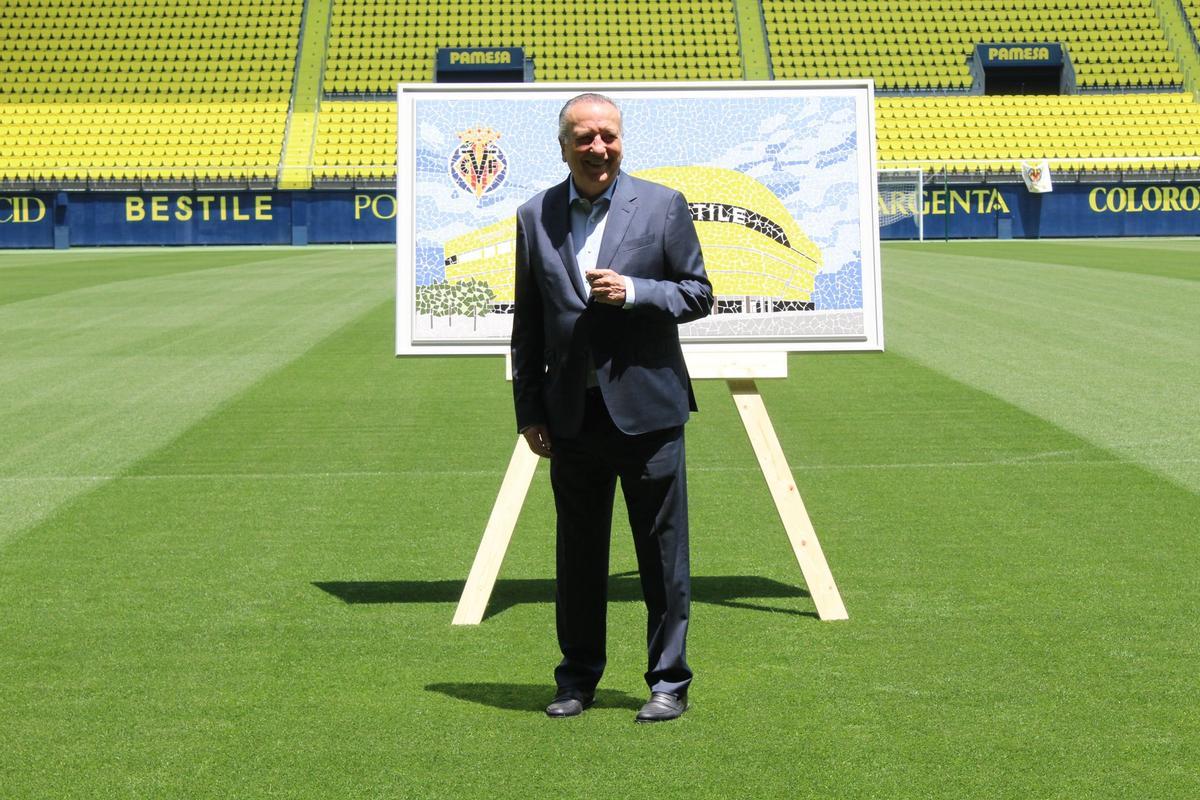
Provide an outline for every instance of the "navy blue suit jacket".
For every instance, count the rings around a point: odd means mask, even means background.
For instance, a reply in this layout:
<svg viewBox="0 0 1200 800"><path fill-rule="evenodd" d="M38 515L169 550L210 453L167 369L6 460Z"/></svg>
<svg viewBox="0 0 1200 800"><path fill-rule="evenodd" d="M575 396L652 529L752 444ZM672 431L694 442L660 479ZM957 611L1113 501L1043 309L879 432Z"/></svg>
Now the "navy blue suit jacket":
<svg viewBox="0 0 1200 800"><path fill-rule="evenodd" d="M515 313L512 336L513 385L518 431L534 424L546 424L552 437L577 435L582 422L589 357L594 363L600 390L615 425L626 434L639 434L684 424L696 406L679 341L677 325L706 316L713 306L712 288L705 271L699 242L684 196L668 187L620 174L616 183L597 260L597 268L609 268L633 280L635 302L629 309L591 301L575 260L569 217L568 180L533 197L519 208L516 217Z"/></svg>

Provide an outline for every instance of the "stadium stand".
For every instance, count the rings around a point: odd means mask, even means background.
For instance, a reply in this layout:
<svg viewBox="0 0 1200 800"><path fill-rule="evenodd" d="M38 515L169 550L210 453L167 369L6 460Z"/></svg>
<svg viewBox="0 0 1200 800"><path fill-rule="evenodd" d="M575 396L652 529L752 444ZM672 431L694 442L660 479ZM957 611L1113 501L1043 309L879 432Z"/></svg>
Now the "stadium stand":
<svg viewBox="0 0 1200 800"><path fill-rule="evenodd" d="M951 172L978 171L982 165L966 163L978 159L1046 159L1178 158L1187 160L1173 163L1176 168L1200 169L1200 106L1187 93L1150 93L1146 94L1098 94L1063 96L934 96L877 98L877 141L880 160L896 166L934 168L941 161L956 161L948 167ZM1151 161L1120 162L1102 161L1075 167L1082 170L1163 170L1165 164Z"/></svg>
<svg viewBox="0 0 1200 800"><path fill-rule="evenodd" d="M334 182L359 179L395 180L397 125L395 102L365 101L327 102L323 107L314 160L314 178L321 181Z"/></svg>
<svg viewBox="0 0 1200 800"><path fill-rule="evenodd" d="M717 0L323 0L6 0L0 4L0 136L0 184L95 185L130 182L243 182L257 186L308 187L309 153L317 183L365 182L383 186L395 178L396 123L393 93L397 83L429 81L437 46L523 46L536 63L539 81L568 81L601 74L612 80L723 80L743 77L737 16L748 4ZM974 171L962 162L984 159L1127 159L1122 168L1153 170L1155 158L1185 158L1176 165L1194 169L1200 148L1199 105L1179 88L1184 79L1152 0L802 0L762 0L763 22L775 78L874 77L876 85L880 163L923 167L954 161L953 171ZM1083 95L987 97L964 94L970 78L966 60L976 42L1004 40L1065 42ZM1179 0L1179 17L1193 34L1200 0ZM304 31L303 71L297 72L303 19L315 7L326 13ZM1099 171L1117 164L1097 160L1074 168Z"/></svg>
<svg viewBox="0 0 1200 800"><path fill-rule="evenodd" d="M433 54L438 46L523 46L536 65L538 81L570 81L601 73L615 80L728 80L742 77L737 28L731 4L722 0L546 0L516 4L499 0L450 0L438 3L435 15L423 0L337 0L332 24L324 87L327 96L392 96L398 83L432 81ZM322 104L314 160L314 178L319 181L395 179L395 104L327 100ZM595 41L608 43L594 48Z"/></svg>
<svg viewBox="0 0 1200 800"><path fill-rule="evenodd" d="M728 80L742 77L736 26L730 4L725 0L537 0L519 3L491 0L338 0L334 10L324 88L327 94L391 94L400 82L431 82L436 47L523 46L536 63L538 81L574 81L602 73L615 80Z"/></svg>
<svg viewBox="0 0 1200 800"><path fill-rule="evenodd" d="M1019 0L1009 2L930 0L763 0L764 18L771 43L774 74L777 79L873 76L881 89L966 90L972 84L967 63L975 44L986 42L1062 42L1068 47L1080 88L1113 87L1180 87L1184 79L1164 37L1152 0Z"/></svg>
<svg viewBox="0 0 1200 800"><path fill-rule="evenodd" d="M0 155L0 178L12 181L73 181L274 180L285 133L303 0L195 0L185 3L169 0L8 0L0 6L0 28L5 38L0 54L0 127L6 145Z"/></svg>

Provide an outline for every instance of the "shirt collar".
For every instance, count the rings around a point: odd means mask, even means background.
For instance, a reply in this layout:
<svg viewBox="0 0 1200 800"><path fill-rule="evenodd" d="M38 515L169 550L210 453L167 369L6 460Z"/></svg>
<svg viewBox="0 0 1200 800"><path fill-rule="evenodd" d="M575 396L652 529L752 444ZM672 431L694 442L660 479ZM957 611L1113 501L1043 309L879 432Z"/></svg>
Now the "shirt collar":
<svg viewBox="0 0 1200 800"><path fill-rule="evenodd" d="M620 179L620 172L616 177L603 194L595 200L590 202L594 205L602 200L611 204L613 193L618 180ZM576 200L581 198L575 185L573 177L568 179L569 189L569 205L573 206Z"/></svg>

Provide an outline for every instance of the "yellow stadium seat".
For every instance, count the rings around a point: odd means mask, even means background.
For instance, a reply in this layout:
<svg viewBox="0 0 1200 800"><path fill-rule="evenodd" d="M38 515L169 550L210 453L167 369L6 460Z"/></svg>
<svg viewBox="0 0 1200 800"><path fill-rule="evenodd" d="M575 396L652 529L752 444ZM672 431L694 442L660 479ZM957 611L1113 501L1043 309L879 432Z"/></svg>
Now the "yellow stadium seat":
<svg viewBox="0 0 1200 800"><path fill-rule="evenodd" d="M208 11L195 14L195 5L184 9L172 0L87 2L82 14L79 0L40 0L19 6L24 13L18 27L28 34L18 46L6 40L4 60L16 51L35 68L19 70L17 79L0 83L0 125L7 126L13 118L32 119L41 138L80 147L70 157L72 170L60 169L60 177L75 179L110 163L109 178L156 179L164 175L154 164L187 163L199 144L211 141L220 152L216 138L197 132L191 125L177 126L175 121L192 121L199 115L220 125L233 125L237 114L214 102L232 86L277 100L270 124L277 146L281 146L303 0L236 4L204 4ZM46 164L54 153L45 147L35 158ZM143 147L126 145L147 138L154 144ZM12 30L8 20L0 19L0 29ZM103 143L110 140L124 146L110 148ZM9 174L0 169L0 180Z"/></svg>
<svg viewBox="0 0 1200 800"><path fill-rule="evenodd" d="M1109 155L1130 158L1159 158L1185 156L1198 152L1196 135L1200 130L1200 107L1185 94L1119 95L1048 97L969 97L960 99L931 97L896 100L880 98L877 107L881 159L895 158L894 153L908 154L912 148L931 160L966 159L1077 158ZM1013 111L1012 120L1018 135L1009 126L995 124L1001 109ZM1162 113L1167 108L1180 108L1183 113L1178 117ZM1104 124L1097 124L1095 111L1114 112L1104 116ZM1098 169L1099 165L1077 165L1073 168ZM909 107L914 105L917 115L909 118Z"/></svg>
<svg viewBox="0 0 1200 800"><path fill-rule="evenodd" d="M964 59L976 41L1062 40L1073 55L1082 50L1090 55L1075 60L1079 85L1149 85L1161 71L1177 71L1162 32L1143 0L1109 0L1112 11L1123 15L1122 19L1094 13L1093 4L1081 2L1019 3L1015 8L997 8L993 2L955 3L952 7L932 2L883 4L870 0L854 0L834 6L840 13L831 19L827 4L789 0L761 0L773 53L790 54L793 41L820 48L824 46L806 31L835 30L835 39L848 43L869 41L897 67L897 73L875 72L881 79L905 87L928 85L963 88L970 84ZM850 48L825 50L833 61L818 65L813 78L843 74L854 49ZM784 61L781 78L809 74L799 63L791 67ZM1138 64L1132 71L1116 70L1118 64ZM1092 42L1098 43L1098 60L1090 58ZM942 54L956 55L958 60L941 61Z"/></svg>

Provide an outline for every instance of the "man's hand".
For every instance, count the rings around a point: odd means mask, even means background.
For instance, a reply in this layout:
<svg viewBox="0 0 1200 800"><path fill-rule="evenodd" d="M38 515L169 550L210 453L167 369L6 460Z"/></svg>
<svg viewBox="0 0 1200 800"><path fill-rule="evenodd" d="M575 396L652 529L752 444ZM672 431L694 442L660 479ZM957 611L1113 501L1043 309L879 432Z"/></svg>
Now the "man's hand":
<svg viewBox="0 0 1200 800"><path fill-rule="evenodd" d="M528 427L521 431L530 449L537 455L544 458L549 458L551 455L551 444L547 426L542 424L536 424Z"/></svg>
<svg viewBox="0 0 1200 800"><path fill-rule="evenodd" d="M586 271L585 276L590 288L591 295L597 302L620 306L625 304L626 296L624 277L610 269L596 269Z"/></svg>

